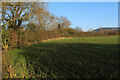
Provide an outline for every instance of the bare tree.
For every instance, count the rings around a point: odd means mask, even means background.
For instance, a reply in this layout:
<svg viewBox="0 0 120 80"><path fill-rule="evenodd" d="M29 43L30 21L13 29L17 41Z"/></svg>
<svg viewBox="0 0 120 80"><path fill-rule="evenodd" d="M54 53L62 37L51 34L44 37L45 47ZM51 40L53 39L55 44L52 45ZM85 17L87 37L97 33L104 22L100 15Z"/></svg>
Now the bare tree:
<svg viewBox="0 0 120 80"><path fill-rule="evenodd" d="M75 29L77 32L83 32L83 30L78 26L76 26Z"/></svg>
<svg viewBox="0 0 120 80"><path fill-rule="evenodd" d="M66 28L70 26L71 24L71 22L65 17L61 16L59 19L59 26L63 27L61 28Z"/></svg>

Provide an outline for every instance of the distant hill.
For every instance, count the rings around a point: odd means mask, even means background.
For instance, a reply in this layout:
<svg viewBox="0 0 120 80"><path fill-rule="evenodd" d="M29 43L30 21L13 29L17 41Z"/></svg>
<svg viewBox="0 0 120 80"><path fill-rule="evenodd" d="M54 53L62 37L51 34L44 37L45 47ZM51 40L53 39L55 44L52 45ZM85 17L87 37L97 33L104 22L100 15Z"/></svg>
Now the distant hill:
<svg viewBox="0 0 120 80"><path fill-rule="evenodd" d="M104 32L104 30L115 31L120 31L120 27L106 27L102 28L99 28L92 31L99 31L103 30Z"/></svg>

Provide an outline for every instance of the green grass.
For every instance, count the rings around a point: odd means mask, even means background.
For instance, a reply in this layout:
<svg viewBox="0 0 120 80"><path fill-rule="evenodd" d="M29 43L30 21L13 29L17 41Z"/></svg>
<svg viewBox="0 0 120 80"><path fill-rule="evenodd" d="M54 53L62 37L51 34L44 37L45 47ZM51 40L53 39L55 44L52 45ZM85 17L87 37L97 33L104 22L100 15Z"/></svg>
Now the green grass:
<svg viewBox="0 0 120 80"><path fill-rule="evenodd" d="M110 37L87 37L73 38L69 39L53 40L49 41L33 45L26 48L20 49L12 50L5 54L9 55L9 59L10 64L13 68L12 74L15 74L10 78L14 77L15 78L23 78L21 77L30 78L74 78L103 78L101 77L108 78L114 78L118 77L118 56L120 56L118 53L118 38L117 36L114 36ZM6 71L3 75L4 78L8 78L10 77L10 73Z"/></svg>

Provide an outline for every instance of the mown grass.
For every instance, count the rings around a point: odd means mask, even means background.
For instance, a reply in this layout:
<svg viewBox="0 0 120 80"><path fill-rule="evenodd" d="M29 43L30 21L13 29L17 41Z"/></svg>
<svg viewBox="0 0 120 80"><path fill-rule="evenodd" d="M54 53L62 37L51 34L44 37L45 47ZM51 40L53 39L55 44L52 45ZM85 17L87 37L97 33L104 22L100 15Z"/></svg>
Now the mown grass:
<svg viewBox="0 0 120 80"><path fill-rule="evenodd" d="M3 74L3 78L47 78L45 79L54 78L117 78L118 76L118 56L120 56L120 54L118 54L118 47L119 45L118 40L118 36L113 36L111 37L84 37L67 39L53 40L45 42L39 43L40 44L35 44L26 48L20 49L12 50L7 53L4 54L8 55L8 56L7 60L9 64L6 68L6 69L3 68L4 72Z"/></svg>

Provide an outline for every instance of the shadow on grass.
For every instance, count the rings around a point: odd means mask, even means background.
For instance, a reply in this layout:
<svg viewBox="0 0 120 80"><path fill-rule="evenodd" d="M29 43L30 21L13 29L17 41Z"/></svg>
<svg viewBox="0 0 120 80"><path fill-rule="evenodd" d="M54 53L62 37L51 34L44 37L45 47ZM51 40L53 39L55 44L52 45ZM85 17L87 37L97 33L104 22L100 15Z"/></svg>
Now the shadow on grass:
<svg viewBox="0 0 120 80"><path fill-rule="evenodd" d="M40 79L44 78L48 79L55 78L59 79L60 78L118 78L118 59L120 55L120 54L118 54L119 51L118 46L120 46L120 45L114 44L91 44L73 43L59 43L55 42L57 43L41 43L30 46L26 48L23 48L23 53L18 53L21 54L25 57L25 59L27 68L29 72L29 78L34 79Z"/></svg>
<svg viewBox="0 0 120 80"><path fill-rule="evenodd" d="M39 43L24 49L24 51L23 55L25 56L27 64L31 77L40 78L114 78L118 77L118 56L120 56L120 54L118 54L118 45L114 44L87 44L69 43ZM33 74L31 74L31 70L33 70Z"/></svg>

